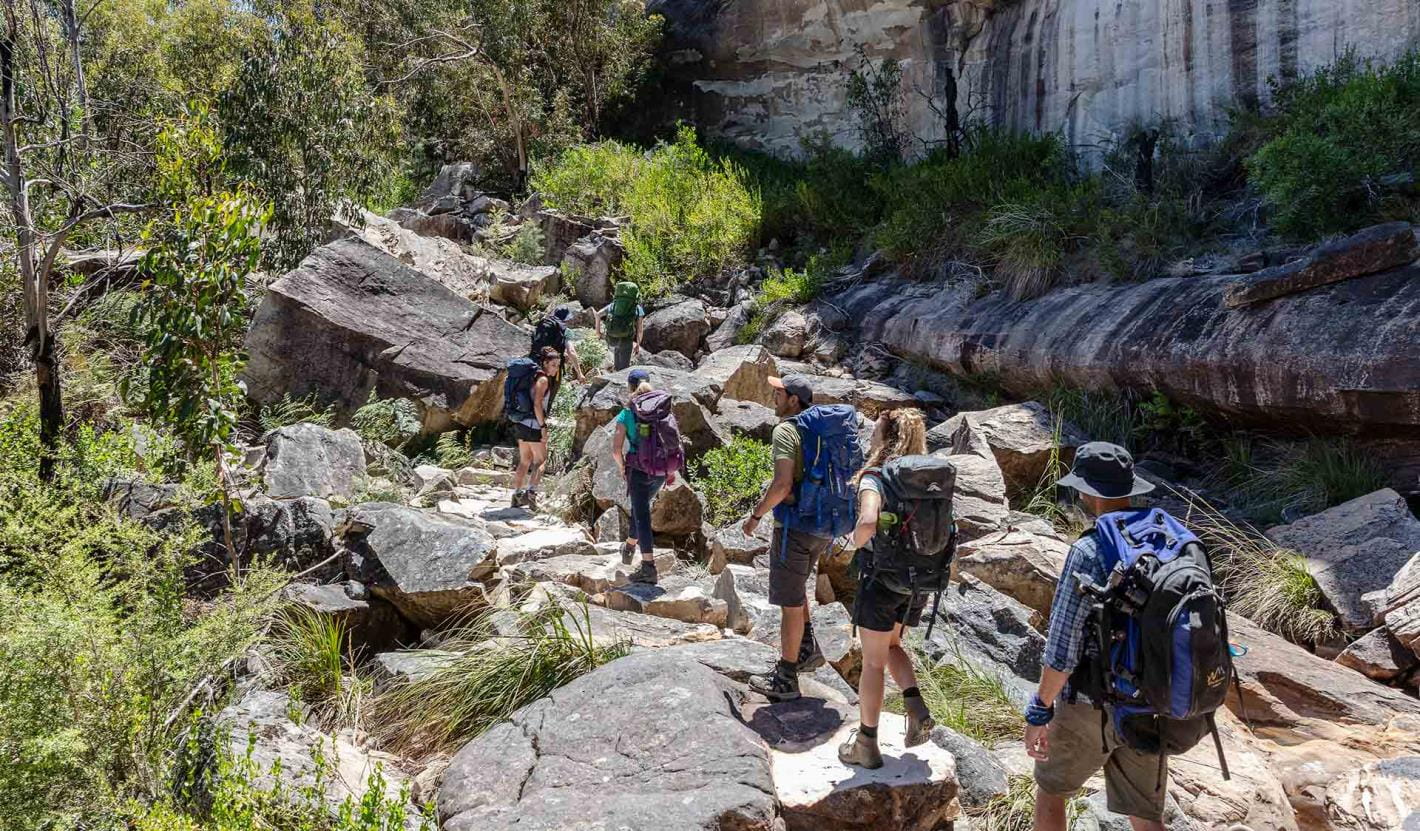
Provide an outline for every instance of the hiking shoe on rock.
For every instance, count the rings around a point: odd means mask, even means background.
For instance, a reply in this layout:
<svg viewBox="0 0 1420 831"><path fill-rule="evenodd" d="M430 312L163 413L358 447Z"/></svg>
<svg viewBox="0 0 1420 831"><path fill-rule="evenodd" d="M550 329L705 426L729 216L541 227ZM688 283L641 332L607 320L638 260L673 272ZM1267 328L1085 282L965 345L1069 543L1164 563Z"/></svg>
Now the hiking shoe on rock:
<svg viewBox="0 0 1420 831"><path fill-rule="evenodd" d="M809 632L801 642L796 665L798 673L812 672L825 665L826 660L815 638Z"/></svg>
<svg viewBox="0 0 1420 831"><path fill-rule="evenodd" d="M537 501L537 493L529 489L525 494L522 504L524 509L534 513L538 512Z"/></svg>
<svg viewBox="0 0 1420 831"><path fill-rule="evenodd" d="M905 747L914 747L926 743L929 739L931 731L935 726L935 722L922 698L917 697L903 699L906 713L906 726L904 743Z"/></svg>
<svg viewBox="0 0 1420 831"><path fill-rule="evenodd" d="M510 507L515 509L523 507L523 501L525 497L525 491L521 490L514 491L510 503Z"/></svg>
<svg viewBox="0 0 1420 831"><path fill-rule="evenodd" d="M882 768L884 762L876 740L862 735L858 728L854 728L846 742L839 747L838 756L841 762L847 765L855 765L870 769Z"/></svg>
<svg viewBox="0 0 1420 831"><path fill-rule="evenodd" d="M658 572L657 568L653 562L648 560L641 563L637 570L628 577L628 581L632 583L640 583L654 585L658 583Z"/></svg>
<svg viewBox="0 0 1420 831"><path fill-rule="evenodd" d="M786 701L798 699L800 695L797 673L791 668L786 668L785 662L781 660L776 665L775 669L765 674L751 676L748 681L749 688L773 701Z"/></svg>

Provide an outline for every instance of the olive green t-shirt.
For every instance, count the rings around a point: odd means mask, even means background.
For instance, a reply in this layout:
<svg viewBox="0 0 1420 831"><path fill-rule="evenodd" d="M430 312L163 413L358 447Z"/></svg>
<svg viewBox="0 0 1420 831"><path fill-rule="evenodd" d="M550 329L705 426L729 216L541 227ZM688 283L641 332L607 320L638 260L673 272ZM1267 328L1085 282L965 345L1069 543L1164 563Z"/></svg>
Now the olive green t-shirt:
<svg viewBox="0 0 1420 831"><path fill-rule="evenodd" d="M797 486L803 478L802 442L797 426L789 420L783 420L775 428L772 435L772 458L775 463L781 459L792 459L794 463L793 483ZM796 501L795 492L791 490L790 495L784 500L784 504L792 504Z"/></svg>

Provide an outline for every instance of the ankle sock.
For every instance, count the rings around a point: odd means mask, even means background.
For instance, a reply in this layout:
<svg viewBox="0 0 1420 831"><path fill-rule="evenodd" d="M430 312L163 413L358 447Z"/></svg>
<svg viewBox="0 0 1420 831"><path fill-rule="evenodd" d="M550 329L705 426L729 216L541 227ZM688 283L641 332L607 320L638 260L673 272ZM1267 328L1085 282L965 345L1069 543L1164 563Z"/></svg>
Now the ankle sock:
<svg viewBox="0 0 1420 831"><path fill-rule="evenodd" d="M860 723L860 727L859 729L860 733L863 737L875 740L877 739L877 727L869 727Z"/></svg>
<svg viewBox="0 0 1420 831"><path fill-rule="evenodd" d="M904 698L920 698L921 696L918 687L914 686L903 690L902 694Z"/></svg>

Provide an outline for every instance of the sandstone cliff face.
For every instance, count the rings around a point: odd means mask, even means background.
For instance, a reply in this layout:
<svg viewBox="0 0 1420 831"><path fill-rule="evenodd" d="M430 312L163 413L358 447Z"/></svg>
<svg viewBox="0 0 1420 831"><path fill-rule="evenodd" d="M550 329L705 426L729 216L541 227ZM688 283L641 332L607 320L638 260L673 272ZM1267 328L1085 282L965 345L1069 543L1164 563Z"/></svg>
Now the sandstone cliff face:
<svg viewBox="0 0 1420 831"><path fill-rule="evenodd" d="M909 129L925 141L942 138L942 113L954 95L958 112L1019 129L1062 132L1070 144L1093 145L1115 138L1132 124L1172 120L1185 137L1205 137L1222 128L1225 104L1267 98L1269 78L1290 79L1333 61L1350 46L1363 56L1391 59L1420 42L1420 3L1409 0L909 0L650 0L647 7L668 17L684 74L693 79L699 123L742 145L782 153L796 153L801 137L821 132L847 147L857 145L855 121L845 102L846 79L860 45L871 58L892 57L902 60Z"/></svg>

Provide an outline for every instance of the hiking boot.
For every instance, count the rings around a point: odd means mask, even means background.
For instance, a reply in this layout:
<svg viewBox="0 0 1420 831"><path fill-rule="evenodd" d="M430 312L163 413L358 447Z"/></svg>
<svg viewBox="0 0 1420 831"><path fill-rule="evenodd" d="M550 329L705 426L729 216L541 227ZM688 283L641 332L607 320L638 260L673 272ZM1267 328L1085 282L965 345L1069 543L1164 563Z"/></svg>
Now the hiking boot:
<svg viewBox="0 0 1420 831"><path fill-rule="evenodd" d="M838 756L841 762L847 765L854 765L869 769L877 769L882 767L884 763L876 739L867 737L862 734L859 728L854 728L848 740L839 747Z"/></svg>
<svg viewBox="0 0 1420 831"><path fill-rule="evenodd" d="M773 701L786 701L798 699L800 695L797 673L781 659L771 671L765 674L751 676L748 681L749 688Z"/></svg>
<svg viewBox="0 0 1420 831"><path fill-rule="evenodd" d="M515 509L523 507L523 503L526 491L522 490L514 491L510 503L510 507Z"/></svg>
<svg viewBox="0 0 1420 831"><path fill-rule="evenodd" d="M531 489L526 492L522 502L522 507L530 512L536 513L538 511L537 500L537 493Z"/></svg>
<svg viewBox="0 0 1420 831"><path fill-rule="evenodd" d="M633 544L624 542L620 550L622 565L630 565L633 561L636 548Z"/></svg>
<svg viewBox="0 0 1420 831"><path fill-rule="evenodd" d="M906 716L906 725L904 743L905 747L916 747L929 741L930 733L935 726L935 722L925 702L921 697L917 696L903 699Z"/></svg>
<svg viewBox="0 0 1420 831"><path fill-rule="evenodd" d="M825 665L826 660L812 632L808 631L801 642L796 665L798 673L812 672Z"/></svg>
<svg viewBox="0 0 1420 831"><path fill-rule="evenodd" d="M632 583L640 583L654 585L658 583L658 571L656 565L651 560L644 560L635 572L628 577L628 581Z"/></svg>

